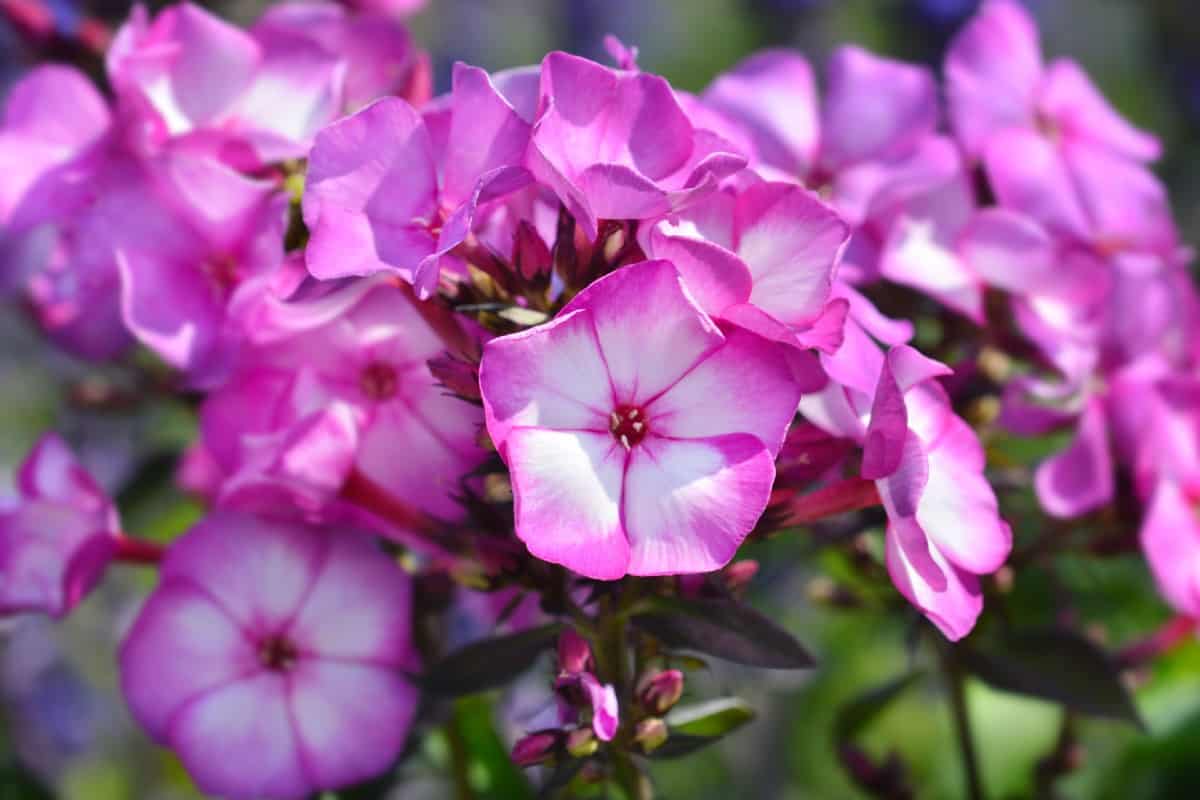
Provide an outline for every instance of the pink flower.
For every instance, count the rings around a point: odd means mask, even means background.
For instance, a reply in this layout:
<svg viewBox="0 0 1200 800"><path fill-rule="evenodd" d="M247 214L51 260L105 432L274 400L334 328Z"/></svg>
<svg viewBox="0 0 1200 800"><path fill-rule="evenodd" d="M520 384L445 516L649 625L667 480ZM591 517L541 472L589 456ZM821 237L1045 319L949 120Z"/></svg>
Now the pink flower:
<svg viewBox="0 0 1200 800"><path fill-rule="evenodd" d="M800 409L809 420L835 434L863 442L862 477L874 480L888 516L887 567L897 589L953 641L969 633L982 609L982 596L977 576L993 572L1003 564L1011 548L1011 528L999 517L996 497L984 474L984 451L971 427L954 413L947 394L933 379L949 370L905 345L893 347L885 357L856 325L848 327L848 343L833 357L822 357L833 380L821 394L805 396Z"/></svg>
<svg viewBox="0 0 1200 800"><path fill-rule="evenodd" d="M0 506L0 614L40 611L60 618L70 612L97 583L115 553L119 528L116 510L111 501L78 463L66 444L52 433L42 437L21 466L17 476L17 501L10 507Z"/></svg>
<svg viewBox="0 0 1200 800"><path fill-rule="evenodd" d="M746 159L713 133L693 127L668 83L661 77L634 71L614 70L566 53L552 52L543 60L541 74L541 102L526 161L537 180L553 190L590 240L597 237L599 220L649 219L678 209L714 190L718 180L743 168Z"/></svg>
<svg viewBox="0 0 1200 800"><path fill-rule="evenodd" d="M312 234L306 254L312 274L323 279L390 271L413 284L422 299L436 289L444 256L470 234L476 208L529 184L529 175L520 164L528 141L529 125L517 98L504 95L509 83L496 84L484 71L460 64L455 68L452 110L444 143L435 139L423 118L407 103L389 97L321 131L311 152L303 204L304 218ZM434 144L444 147L441 159Z"/></svg>
<svg viewBox="0 0 1200 800"><path fill-rule="evenodd" d="M122 688L134 716L156 740L175 750L203 792L233 798L298 797L360 781L382 772L399 754L416 709L416 692L402 674L413 666L414 655L409 636L410 588L406 575L368 540L354 533L264 521L247 516L219 512L204 520L170 548L159 582L120 648Z"/></svg>
<svg viewBox="0 0 1200 800"><path fill-rule="evenodd" d="M1056 233L1090 243L1103 252L1131 248L1170 253L1179 246L1164 188L1141 163L1157 158L1161 148L1156 138L1134 128L1113 110L1075 62L1061 58L1044 67L1034 22L1016 0L988 0L974 19L959 34L947 53L946 70L949 111L957 136L970 157L981 160L999 204L1030 215Z"/></svg>
<svg viewBox="0 0 1200 800"><path fill-rule="evenodd" d="M104 199L106 220L113 228L114 247L121 280L121 311L128 330L173 366L188 371L194 384L212 384L226 371L240 335L229 307L236 291L257 291L282 263L286 198L272 183L247 179L214 160L174 155L156 161L144 181L116 188Z"/></svg>
<svg viewBox="0 0 1200 800"><path fill-rule="evenodd" d="M597 579L710 571L726 564L764 510L775 474L773 462L798 401L798 391L780 346L737 328L721 329L694 302L671 263L651 260L623 268L585 288L551 323L492 341L485 347L480 376L488 431L512 472L517 534L535 555Z"/></svg>
<svg viewBox="0 0 1200 800"><path fill-rule="evenodd" d="M797 346L835 350L841 341L841 322L846 312L846 300L829 303L835 268L850 230L836 213L803 188L793 184L754 181L741 190L725 188L660 221L641 235L643 248L650 257L672 261L698 304L711 316L732 320L768 338L791 342Z"/></svg>
<svg viewBox="0 0 1200 800"><path fill-rule="evenodd" d="M104 99L83 75L58 65L34 69L10 90L0 135L0 277L0 291L23 290L42 328L61 346L84 358L99 360L118 355L132 342L120 319L118 282L111 244L112 228L102 209L109 190L140 177L140 167L117 148L110 114Z"/></svg>
<svg viewBox="0 0 1200 800"><path fill-rule="evenodd" d="M801 56L785 51L768 50L748 58L716 79L700 98L701 105L718 113L733 132L732 139L752 142L751 167L765 167L803 182L813 188L833 185L835 197L840 176L855 179L870 177L854 168L903 159L912 154L925 137L933 133L937 120L937 90L932 74L923 68L875 56L859 48L847 46L836 49L829 62L826 101L819 107L811 68ZM890 88L880 93L879 86Z"/></svg>
<svg viewBox="0 0 1200 800"><path fill-rule="evenodd" d="M1141 546L1161 594L1172 607L1179 612L1194 617L1200 614L1200 528L1196 517L1197 497L1195 490L1172 479L1168 478L1159 481L1150 499L1140 531Z"/></svg>
<svg viewBox="0 0 1200 800"><path fill-rule="evenodd" d="M156 149L170 143L199 147L230 162L247 167L302 155L316 128L333 118L338 108L342 68L338 58L314 48L266 49L250 34L187 2L167 8L151 21L144 7L136 6L130 20L118 31L107 56L108 72L123 112L144 147Z"/></svg>
<svg viewBox="0 0 1200 800"><path fill-rule="evenodd" d="M285 302L267 298L246 313L246 337L238 368L229 382L209 395L201 414L204 442L229 478L222 488L221 501L247 503L260 510L282 496L306 513L316 513L334 499L353 468L402 501L444 519L461 518L462 508L454 501L462 479L485 455L475 441L483 417L479 408L448 394L429 372L428 359L443 355L449 347L434 323L455 331L456 321L385 279L367 279L311 297ZM457 331L463 346L474 346L467 334Z"/></svg>
<svg viewBox="0 0 1200 800"><path fill-rule="evenodd" d="M374 2L347 3L359 13L328 2L288 2L271 5L249 31L263 49L265 62L285 85L296 83L302 76L301 66L329 62L337 64L340 72L333 84L335 89L333 114L322 106L298 104L295 97L271 96L269 81L260 79L263 105L255 108L255 119L283 111L293 123L295 139L309 142L318 128L344 113L352 112L383 96L397 95L418 106L427 101L431 88L429 56L416 47L407 28L386 14L396 10L385 6L417 5L410 0ZM313 79L322 75L312 69Z"/></svg>
<svg viewBox="0 0 1200 800"><path fill-rule="evenodd" d="M1156 138L1131 126L1112 109L1074 60L1058 59L1046 66L1043 62L1036 24L1017 0L986 0L977 15L959 33L948 50L945 67L950 117L959 140L970 156L981 155L995 135L1012 128L1039 131L1065 142L1089 144L1141 162L1157 158L1161 148Z"/></svg>

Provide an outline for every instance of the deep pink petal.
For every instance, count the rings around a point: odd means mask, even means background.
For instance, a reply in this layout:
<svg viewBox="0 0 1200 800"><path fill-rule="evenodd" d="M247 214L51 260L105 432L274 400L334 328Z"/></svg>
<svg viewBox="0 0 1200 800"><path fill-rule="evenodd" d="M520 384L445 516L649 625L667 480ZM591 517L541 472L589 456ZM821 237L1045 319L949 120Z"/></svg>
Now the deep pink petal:
<svg viewBox="0 0 1200 800"><path fill-rule="evenodd" d="M789 51L769 50L751 56L717 78L703 94L704 104L725 114L734 124L744 127L759 160L794 176L806 176L815 160L819 129L815 83L811 67L800 55Z"/></svg>
<svg viewBox="0 0 1200 800"><path fill-rule="evenodd" d="M970 632L982 610L983 596L976 576L956 568L947 562L940 552L928 542L918 525L910 519L891 522L886 537L886 556L888 571L896 588L952 641L957 641Z"/></svg>
<svg viewBox="0 0 1200 800"><path fill-rule="evenodd" d="M1039 90L1038 107L1064 137L1092 142L1121 156L1142 161L1158 159L1162 146L1156 136L1137 129L1116 112L1077 63L1068 59L1058 59L1049 65Z"/></svg>
<svg viewBox="0 0 1200 800"><path fill-rule="evenodd" d="M1023 129L1010 129L993 135L983 155L983 164L999 205L1026 214L1055 232L1087 240L1092 227L1070 170L1063 157L1061 148L1037 132Z"/></svg>
<svg viewBox="0 0 1200 800"><path fill-rule="evenodd" d="M1042 63L1038 33L1035 23L1017 0L987 0L977 15L956 37L946 53L945 70L950 118L957 136L969 156L973 158L981 155L991 136L1009 127L1032 126L1036 96L1042 76Z"/></svg>
<svg viewBox="0 0 1200 800"><path fill-rule="evenodd" d="M1170 480L1160 480L1156 486L1142 525L1140 534L1141 544L1152 573L1163 596L1178 612L1189 615L1200 613L1200 596L1198 592L1197 555L1200 537L1194 504L1184 493L1179 485Z"/></svg>
<svg viewBox="0 0 1200 800"><path fill-rule="evenodd" d="M855 46L843 46L834 52L829 63L828 87L821 115L820 164L830 173L859 162L904 156L922 137L932 133L937 121L937 89L931 72L925 68L879 57ZM879 86L888 86L887 91L879 92Z"/></svg>
<svg viewBox="0 0 1200 800"><path fill-rule="evenodd" d="M307 252L311 272L322 279L392 270L411 282L418 262L434 250L434 238L429 231L436 209L437 180L430 138L419 115L407 103L395 98L385 98L319 132L310 156L303 206L304 218L312 233Z"/></svg>
<svg viewBox="0 0 1200 800"><path fill-rule="evenodd" d="M1102 403L1098 400L1092 400L1080 418L1077 436L1066 449L1044 461L1038 468L1035 478L1035 485L1040 504L1051 515L1062 518L1074 517L1103 506L1112 499L1114 490L1114 464L1108 438L1107 424Z"/></svg>

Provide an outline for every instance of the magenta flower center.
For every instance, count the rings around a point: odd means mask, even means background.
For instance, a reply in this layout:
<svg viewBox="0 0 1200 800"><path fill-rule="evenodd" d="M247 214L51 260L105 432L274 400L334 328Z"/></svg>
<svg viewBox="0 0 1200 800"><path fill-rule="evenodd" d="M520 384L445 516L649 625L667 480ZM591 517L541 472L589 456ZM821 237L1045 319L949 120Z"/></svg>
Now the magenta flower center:
<svg viewBox="0 0 1200 800"><path fill-rule="evenodd" d="M627 449L641 442L649 431L646 414L643 408L632 405L619 405L610 415L610 430L613 436Z"/></svg>
<svg viewBox="0 0 1200 800"><path fill-rule="evenodd" d="M391 365L380 362L370 362L362 371L360 378L360 386L364 394L369 398L376 401L383 401L394 397L398 388L398 377L395 369Z"/></svg>
<svg viewBox="0 0 1200 800"><path fill-rule="evenodd" d="M299 655L294 645L287 639L280 635L272 635L262 640L259 645L258 656L261 664L272 671L285 672L293 666Z"/></svg>

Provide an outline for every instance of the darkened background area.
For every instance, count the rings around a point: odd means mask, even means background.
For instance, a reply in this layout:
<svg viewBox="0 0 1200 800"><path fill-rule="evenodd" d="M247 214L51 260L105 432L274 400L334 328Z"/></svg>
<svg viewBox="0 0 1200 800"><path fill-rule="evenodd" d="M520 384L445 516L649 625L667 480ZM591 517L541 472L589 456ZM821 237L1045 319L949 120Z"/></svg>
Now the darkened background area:
<svg viewBox="0 0 1200 800"><path fill-rule="evenodd" d="M663 74L682 89L696 90L759 47L798 47L820 68L831 48L849 42L938 69L947 40L978 3L973 0L433 0L410 22L418 42L433 55L438 89L445 89L456 59L494 69L536 62L549 49L565 49L607 61L600 40L608 32L639 48L641 68ZM821 668L798 675L716 668L703 678L707 695L736 690L762 712L756 723L715 749L655 768L663 798L692 800L746 798L851 798L859 796L836 762L832 733L839 711L858 694L907 671L909 631L892 616L815 607L821 572L838 569L796 541L770 543L754 598L823 656ZM53 787L56 796L85 800L163 800L198 796L169 752L153 747L128 719L116 689L115 642L152 576L120 573L61 626L35 620L6 621L0 636L0 765L17 763ZM1166 155L1156 168L1168 185L1186 241L1200 241L1200 4L1193 0L1029 0L1041 25L1046 56L1069 56L1081 62L1115 105L1139 125L1163 137ZM93 371L43 346L17 306L0 306L0 486L39 432L54 426L82 445L83 459L110 488L127 484L131 474L192 437L193 422L184 410L167 405L135 418L72 408L61 388ZM1200 784L1200 645L1182 647L1141 678L1136 698L1149 732L1113 722L1079 722L1081 766L1055 788L1063 798L1195 798ZM1053 750L1061 719L1058 707L1003 694L972 682L967 693L990 798L1023 798L1037 795L1037 762ZM934 679L889 706L862 737L863 746L877 759L893 751L902 759L919 798L959 798L963 791L949 711ZM1052 608L1060 590L1087 599L1080 612L1116 641L1151 629L1167 616L1139 558L1065 564L1065 583L1025 594ZM130 528L165 536L184 529L198 511L164 480L123 501ZM407 782L393 792L406 800L452 796L438 769L447 743L430 735L406 763ZM65 55L61 49L30 46L0 21L0 90L35 62ZM60 32L69 37L89 15L116 23L129 12L127 2L49 0ZM519 730L524 696L545 697L543 686L519 687L494 701L502 725ZM201 3L243 24L254 20L266 4L257 0ZM37 798L34 788L17 786L18 770L0 766L0 799ZM472 778L481 798L505 796L485 763Z"/></svg>

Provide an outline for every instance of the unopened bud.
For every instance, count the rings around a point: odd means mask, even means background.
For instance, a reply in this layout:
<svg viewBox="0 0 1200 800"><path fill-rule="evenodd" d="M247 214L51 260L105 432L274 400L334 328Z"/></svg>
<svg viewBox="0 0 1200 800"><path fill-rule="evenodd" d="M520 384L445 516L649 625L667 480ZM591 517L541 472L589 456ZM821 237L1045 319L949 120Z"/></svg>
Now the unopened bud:
<svg viewBox="0 0 1200 800"><path fill-rule="evenodd" d="M435 380L455 395L470 400L479 400L481 396L478 373L478 365L449 355L445 355L427 360L427 365Z"/></svg>
<svg viewBox="0 0 1200 800"><path fill-rule="evenodd" d="M560 671L567 674L573 675L592 671L592 654L587 640L582 637L572 628L566 628L560 635L558 642L558 658Z"/></svg>
<svg viewBox="0 0 1200 800"><path fill-rule="evenodd" d="M519 275L527 281L549 274L553 262L550 250L536 229L527 221L520 221L515 234L513 261Z"/></svg>
<svg viewBox="0 0 1200 800"><path fill-rule="evenodd" d="M535 732L527 735L515 743L511 755L511 759L516 765L524 767L540 764L552 758L560 742L562 735L561 731L550 729Z"/></svg>
<svg viewBox="0 0 1200 800"><path fill-rule="evenodd" d="M684 683L684 675L680 670L672 669L650 674L643 678L639 685L638 696L639 701L646 710L653 714L660 715L664 714L677 703L682 695Z"/></svg>
<svg viewBox="0 0 1200 800"><path fill-rule="evenodd" d="M754 560L744 560L732 564L726 567L722 574L726 586L729 591L736 594L744 590L759 571L759 563Z"/></svg>
<svg viewBox="0 0 1200 800"><path fill-rule="evenodd" d="M646 754L655 750L667 741L669 733L666 723L660 718L653 717L642 720L636 728L635 740Z"/></svg>
<svg viewBox="0 0 1200 800"><path fill-rule="evenodd" d="M568 733L566 746L568 753L574 758L584 758L593 754L598 750L599 744L591 729L581 728Z"/></svg>

